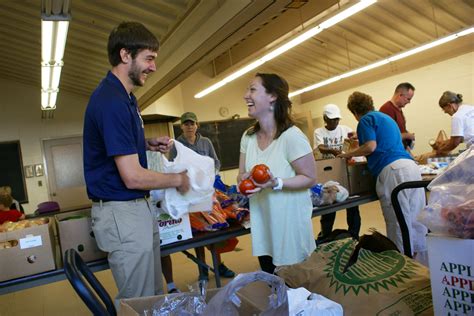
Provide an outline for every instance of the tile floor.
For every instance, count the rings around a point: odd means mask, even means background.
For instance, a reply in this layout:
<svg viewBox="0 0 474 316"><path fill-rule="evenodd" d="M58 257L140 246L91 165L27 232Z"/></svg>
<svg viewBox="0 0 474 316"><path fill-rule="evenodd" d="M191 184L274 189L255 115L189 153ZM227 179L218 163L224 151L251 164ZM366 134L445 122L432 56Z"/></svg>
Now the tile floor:
<svg viewBox="0 0 474 316"><path fill-rule="evenodd" d="M56 316L64 315L75 316L90 315L89 311L66 280L42 286L0 296L0 316L29 316L33 315ZM251 244L250 235L239 237L238 251L223 254L222 258L226 265L237 273L250 272L259 269L258 260L251 255ZM183 291L187 290L187 285L196 282L198 273L197 266L182 253L177 253L172 255L175 283ZM385 225L378 201L360 207L362 220L361 235L368 232L369 228L373 227L385 235ZM117 291L109 269L95 274L112 297L116 296ZM345 211L337 212L334 228L346 228ZM320 232L319 217L314 217L313 222L315 237ZM214 278L211 272L209 286L215 287ZM208 263L211 262L209 253L207 253ZM223 279L223 284L227 283L229 279Z"/></svg>

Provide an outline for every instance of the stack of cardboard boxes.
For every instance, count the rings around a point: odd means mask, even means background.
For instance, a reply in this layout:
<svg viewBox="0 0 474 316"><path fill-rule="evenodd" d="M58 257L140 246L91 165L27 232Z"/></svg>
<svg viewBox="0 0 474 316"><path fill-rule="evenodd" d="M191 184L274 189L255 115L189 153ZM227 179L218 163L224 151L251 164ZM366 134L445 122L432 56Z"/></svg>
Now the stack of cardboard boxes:
<svg viewBox="0 0 474 316"><path fill-rule="evenodd" d="M0 282L62 268L62 259L66 250L71 248L76 250L85 262L89 262L106 259L107 254L98 248L91 225L92 221L90 208L76 211L61 213L54 216L37 219L26 220L22 222L12 223L9 229L0 229ZM161 245L167 244L192 238L191 228L188 214L179 220L175 220L163 213L158 218L158 227L160 231Z"/></svg>

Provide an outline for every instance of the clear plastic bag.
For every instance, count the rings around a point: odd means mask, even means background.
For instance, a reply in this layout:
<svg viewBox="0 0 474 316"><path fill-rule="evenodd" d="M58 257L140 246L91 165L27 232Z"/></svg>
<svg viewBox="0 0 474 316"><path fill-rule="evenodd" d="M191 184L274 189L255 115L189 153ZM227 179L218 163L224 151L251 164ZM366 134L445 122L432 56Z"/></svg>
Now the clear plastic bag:
<svg viewBox="0 0 474 316"><path fill-rule="evenodd" d="M207 305L205 300L207 291L207 281L202 280L195 284L195 286L189 286L189 292L172 294L164 297L153 305L151 313L149 311L145 311L145 316L188 316L201 315Z"/></svg>
<svg viewBox="0 0 474 316"><path fill-rule="evenodd" d="M440 174L432 181L428 187L431 193L429 199L428 204L420 213L418 219L434 233L439 233L466 239L474 239L474 147L472 146L459 156Z"/></svg>
<svg viewBox="0 0 474 316"><path fill-rule="evenodd" d="M251 283L258 281L266 282L272 288L272 294L270 295L267 309L260 313L260 315L272 315L276 316L281 315L288 315L288 304L287 291L288 289L284 282L280 277L261 271L256 272L240 274L236 277L216 294L208 303L207 307L204 311L203 315L210 316L218 315L223 316L230 316L239 315L239 308L241 301L237 294L240 289Z"/></svg>
<svg viewBox="0 0 474 316"><path fill-rule="evenodd" d="M333 181L329 181L323 184L318 184L312 187L310 191L311 191L311 197L313 205L314 206L328 205L337 202L341 202L347 199L349 195L348 190L341 185L337 182Z"/></svg>
<svg viewBox="0 0 474 316"><path fill-rule="evenodd" d="M321 295L313 293L302 287L295 289L289 289L287 293L288 294L289 308L289 315L293 315L297 316L302 315L333 316L343 316L343 309L341 305Z"/></svg>

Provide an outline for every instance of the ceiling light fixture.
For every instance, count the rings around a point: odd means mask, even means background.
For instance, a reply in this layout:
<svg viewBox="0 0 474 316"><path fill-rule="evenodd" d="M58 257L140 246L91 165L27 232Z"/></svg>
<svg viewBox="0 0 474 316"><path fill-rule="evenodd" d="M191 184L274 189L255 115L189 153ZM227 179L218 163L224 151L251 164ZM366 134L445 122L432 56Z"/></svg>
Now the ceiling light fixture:
<svg viewBox="0 0 474 316"><path fill-rule="evenodd" d="M320 82L301 89L293 92L289 93L290 98L295 96L327 85L342 79L353 76L360 73L376 68L381 66L407 57L432 48L448 42L458 38L469 34L474 33L474 27L472 27L456 33L455 33L428 43L406 51L392 56L388 58L373 63L330 78Z"/></svg>
<svg viewBox="0 0 474 316"><path fill-rule="evenodd" d="M63 64L63 59L67 36L69 22L71 18L70 9L70 0L43 0L41 10L42 51L41 56L41 110L54 110L56 106L57 95L59 91L59 86L61 71Z"/></svg>
<svg viewBox="0 0 474 316"><path fill-rule="evenodd" d="M286 43L253 62L247 65L226 77L220 81L196 94L194 98L200 98L218 89L228 83L247 73L268 61L282 54L292 48L298 45L328 28L357 13L376 2L376 0L361 0L361 1L312 28Z"/></svg>

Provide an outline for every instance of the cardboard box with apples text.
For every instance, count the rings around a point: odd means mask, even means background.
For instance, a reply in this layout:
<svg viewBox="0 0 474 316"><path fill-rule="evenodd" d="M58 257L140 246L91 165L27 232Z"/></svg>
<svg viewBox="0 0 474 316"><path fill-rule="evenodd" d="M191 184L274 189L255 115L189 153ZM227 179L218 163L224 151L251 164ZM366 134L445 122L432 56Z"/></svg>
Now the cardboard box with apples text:
<svg viewBox="0 0 474 316"><path fill-rule="evenodd" d="M470 239L462 239L451 237L429 234L428 237L428 252L434 312L436 316L441 315L474 315L474 240Z"/></svg>

